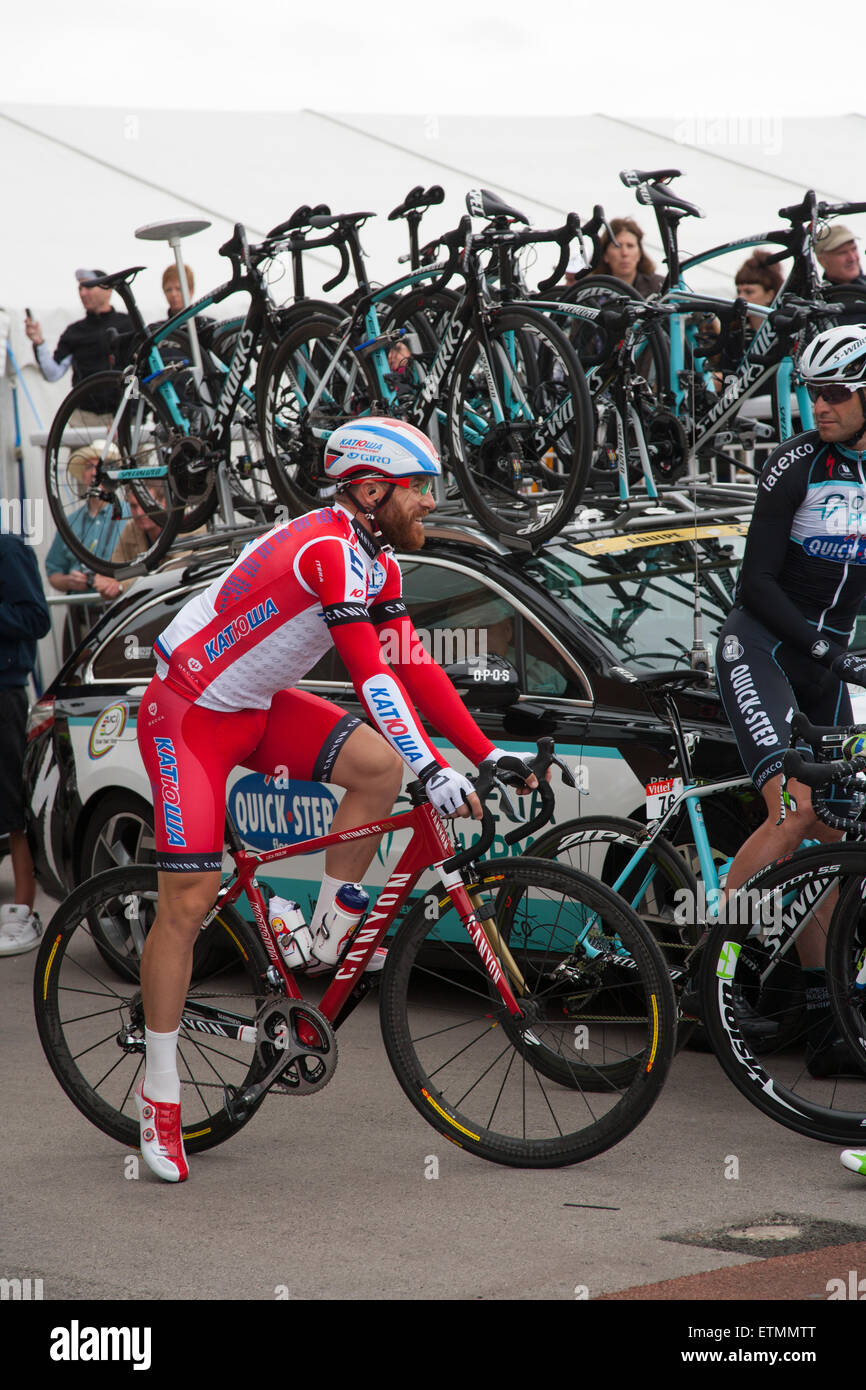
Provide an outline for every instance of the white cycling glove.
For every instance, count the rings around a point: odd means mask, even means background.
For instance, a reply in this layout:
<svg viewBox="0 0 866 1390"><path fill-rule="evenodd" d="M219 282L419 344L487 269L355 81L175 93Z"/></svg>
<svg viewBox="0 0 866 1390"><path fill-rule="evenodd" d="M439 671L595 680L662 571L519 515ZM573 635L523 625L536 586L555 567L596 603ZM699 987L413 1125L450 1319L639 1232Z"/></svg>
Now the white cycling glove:
<svg viewBox="0 0 866 1390"><path fill-rule="evenodd" d="M485 760L497 765L503 759L509 760L503 770L515 773L520 771L519 765L523 765L526 770L526 779L533 774L529 765L530 760L535 754L529 751L525 752L514 752L495 747Z"/></svg>
<svg viewBox="0 0 866 1390"><path fill-rule="evenodd" d="M429 800L438 813L445 815L452 815L462 808L468 795L474 791L473 785L465 776L449 766L438 769L426 780L424 785Z"/></svg>

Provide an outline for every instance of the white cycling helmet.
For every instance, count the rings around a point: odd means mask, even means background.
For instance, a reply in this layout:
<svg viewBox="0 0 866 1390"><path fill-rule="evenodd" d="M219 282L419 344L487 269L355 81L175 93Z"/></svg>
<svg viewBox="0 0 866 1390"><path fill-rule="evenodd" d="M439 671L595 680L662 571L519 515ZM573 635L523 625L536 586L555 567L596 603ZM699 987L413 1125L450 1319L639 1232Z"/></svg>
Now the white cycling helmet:
<svg viewBox="0 0 866 1390"><path fill-rule="evenodd" d="M384 481L405 486L411 479L420 475L440 476L441 468L438 453L427 436L417 428L405 422L387 417L361 417L342 425L329 436L325 450L325 473L330 480L342 487L364 481Z"/></svg>
<svg viewBox="0 0 866 1390"><path fill-rule="evenodd" d="M800 374L804 381L815 385L837 383L847 385L852 389L866 384L866 325L836 326L820 334L807 344L800 357L798 365Z"/></svg>

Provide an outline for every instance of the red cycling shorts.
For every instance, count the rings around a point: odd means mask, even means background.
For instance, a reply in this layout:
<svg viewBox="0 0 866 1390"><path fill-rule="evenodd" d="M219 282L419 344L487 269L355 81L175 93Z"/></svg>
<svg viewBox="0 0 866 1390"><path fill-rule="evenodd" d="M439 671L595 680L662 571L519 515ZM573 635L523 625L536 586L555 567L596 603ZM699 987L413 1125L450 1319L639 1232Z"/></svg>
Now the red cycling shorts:
<svg viewBox="0 0 866 1390"><path fill-rule="evenodd" d="M137 721L138 744L153 793L157 866L161 871L182 872L220 871L225 840L226 789L229 773L237 766L298 780L329 781L339 752L360 720L314 694L291 689L276 693L269 709L245 709L228 714L199 707L177 693L155 675L142 698Z"/></svg>

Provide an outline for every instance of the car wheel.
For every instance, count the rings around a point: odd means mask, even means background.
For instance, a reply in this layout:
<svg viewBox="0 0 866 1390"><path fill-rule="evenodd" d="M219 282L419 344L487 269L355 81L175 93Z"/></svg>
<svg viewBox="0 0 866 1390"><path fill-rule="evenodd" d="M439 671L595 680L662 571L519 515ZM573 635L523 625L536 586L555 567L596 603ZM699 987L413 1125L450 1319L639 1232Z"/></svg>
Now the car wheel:
<svg viewBox="0 0 866 1390"><path fill-rule="evenodd" d="M153 864L155 860L153 809L145 801L130 793L113 792L98 802L92 811L83 837L79 866L78 882L82 883L108 869L134 863Z"/></svg>

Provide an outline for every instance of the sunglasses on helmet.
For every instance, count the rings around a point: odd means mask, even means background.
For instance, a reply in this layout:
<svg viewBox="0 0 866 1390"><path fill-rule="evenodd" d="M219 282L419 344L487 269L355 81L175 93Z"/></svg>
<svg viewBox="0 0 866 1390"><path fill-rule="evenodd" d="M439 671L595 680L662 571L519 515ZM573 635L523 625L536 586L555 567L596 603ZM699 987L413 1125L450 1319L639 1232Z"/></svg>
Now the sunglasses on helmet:
<svg viewBox="0 0 866 1390"><path fill-rule="evenodd" d="M821 397L830 405L842 404L850 400L856 391L842 384L837 383L815 384L807 383L807 391L811 400L815 402Z"/></svg>

